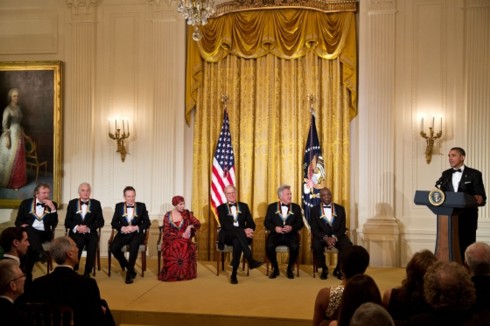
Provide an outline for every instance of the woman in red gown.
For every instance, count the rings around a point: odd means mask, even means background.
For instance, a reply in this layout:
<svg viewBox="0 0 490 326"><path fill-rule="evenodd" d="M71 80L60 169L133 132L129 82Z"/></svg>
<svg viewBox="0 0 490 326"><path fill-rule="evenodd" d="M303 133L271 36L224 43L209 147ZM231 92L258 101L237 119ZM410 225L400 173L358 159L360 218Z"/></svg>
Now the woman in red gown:
<svg viewBox="0 0 490 326"><path fill-rule="evenodd" d="M172 200L173 209L165 214L163 220L162 251L163 267L159 275L159 279L163 281L177 281L193 279L197 277L197 268L196 245L192 240L196 230L200 228L200 221L191 214L185 207L185 199L181 196L174 196Z"/></svg>

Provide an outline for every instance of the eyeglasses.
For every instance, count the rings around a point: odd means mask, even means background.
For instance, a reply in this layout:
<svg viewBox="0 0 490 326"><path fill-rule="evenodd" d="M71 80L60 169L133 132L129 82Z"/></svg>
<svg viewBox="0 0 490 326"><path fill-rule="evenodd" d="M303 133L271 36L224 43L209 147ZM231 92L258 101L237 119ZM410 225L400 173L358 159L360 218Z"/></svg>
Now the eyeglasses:
<svg viewBox="0 0 490 326"><path fill-rule="evenodd" d="M11 282L13 282L26 277L26 274L22 274L22 275L18 277L13 279L10 281L9 280L9 284Z"/></svg>

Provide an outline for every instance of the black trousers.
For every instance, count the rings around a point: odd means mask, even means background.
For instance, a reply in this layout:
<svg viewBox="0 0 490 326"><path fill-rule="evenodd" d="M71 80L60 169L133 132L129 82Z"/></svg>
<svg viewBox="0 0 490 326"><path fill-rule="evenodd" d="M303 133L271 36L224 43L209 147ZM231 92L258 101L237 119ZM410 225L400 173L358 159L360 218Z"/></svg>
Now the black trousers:
<svg viewBox="0 0 490 326"><path fill-rule="evenodd" d="M237 270L240 264L240 260L242 253L249 263L253 260L251 250L249 246L253 240L246 237L245 230L239 227L237 227L232 230L225 230L221 229L219 233L219 242L224 244L233 246L233 258L232 262L233 272Z"/></svg>
<svg viewBox="0 0 490 326"><path fill-rule="evenodd" d="M29 245L26 257L22 262L25 262L25 269L26 279L25 283L28 288L32 282L33 277L32 272L34 265L39 259L39 255L44 252L42 245L43 242L51 241L53 236L52 231L40 231L36 229L31 226L26 226L25 230L28 236L29 241Z"/></svg>
<svg viewBox="0 0 490 326"><path fill-rule="evenodd" d="M266 253L268 258L272 265L273 269L277 271L279 269L275 250L277 246L281 246L283 245L288 247L289 251L288 270L292 270L299 254L299 250L300 246L298 237L294 235L274 234L270 234L267 239L266 244Z"/></svg>
<svg viewBox="0 0 490 326"><path fill-rule="evenodd" d="M73 239L77 246L79 251L79 261L82 254L83 249L86 248L87 252L87 257L84 272L87 273L91 273L95 263L97 247L98 243L98 236L97 232L85 233L87 234L74 233L70 231L69 236Z"/></svg>
<svg viewBox="0 0 490 326"><path fill-rule="evenodd" d="M317 263L317 266L322 268L323 270L328 271L328 268L325 261L325 248L327 244L322 238L322 240L312 237L312 247L314 256ZM336 241L335 248L337 248L339 252L337 262L336 269L339 269L340 263L340 258L344 249L352 245L352 243L348 237L345 235L341 237Z"/></svg>
<svg viewBox="0 0 490 326"><path fill-rule="evenodd" d="M135 233L125 234L119 233L115 236L111 245L110 249L115 258L119 261L121 268L129 270L134 270L134 268L137 257L139 246L143 241L145 237L145 233L141 232L133 232ZM129 260L126 259L121 249L124 245L129 245Z"/></svg>

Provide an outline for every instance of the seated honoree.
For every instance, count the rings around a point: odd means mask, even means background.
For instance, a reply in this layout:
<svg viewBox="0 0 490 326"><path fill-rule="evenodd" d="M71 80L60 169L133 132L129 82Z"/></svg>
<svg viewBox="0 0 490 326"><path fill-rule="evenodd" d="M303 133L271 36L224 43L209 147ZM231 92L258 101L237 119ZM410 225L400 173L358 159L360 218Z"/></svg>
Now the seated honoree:
<svg viewBox="0 0 490 326"><path fill-rule="evenodd" d="M311 210L311 221L310 219L312 238L312 247L318 266L322 267L321 279L327 279L328 275L328 268L325 261L325 247L330 248L337 248L339 252L339 257L337 260L337 265L333 273L337 278L341 279L342 275L339 267L340 257L344 249L353 245L346 235L346 216L344 207L332 202L332 194L329 188L324 188L320 190L320 204Z"/></svg>
<svg viewBox="0 0 490 326"><path fill-rule="evenodd" d="M81 183L78 189L79 198L73 199L69 202L65 222L65 226L69 231L69 235L75 242L79 251L79 261L81 256L83 248L87 247L87 257L84 272L84 277L89 277L94 265L98 241L98 229L104 226L104 220L101 205L99 201L90 198L91 194L91 186L87 183ZM78 271L78 263L74 268Z"/></svg>
<svg viewBox="0 0 490 326"><path fill-rule="evenodd" d="M238 284L237 272L240 262L242 251L246 260L247 259L250 269L259 268L264 263L254 260L249 245L251 244L256 226L247 204L242 202L237 202L236 187L229 185L225 187L224 191L227 202L221 205L217 208L219 220L221 227L219 234L219 242L218 246L222 248L224 244L233 246L232 272L230 280L231 284Z"/></svg>
<svg viewBox="0 0 490 326"><path fill-rule="evenodd" d="M136 190L131 186L126 186L123 192L125 201L116 204L113 218L111 223L112 227L118 231L114 238L110 248L111 252L118 261L122 269L126 271L126 284L132 284L136 275L134 268L138 252L139 246L145 239L145 232L151 225L145 203L136 202ZM121 249L125 245L129 245L129 260L126 259Z"/></svg>
<svg viewBox="0 0 490 326"><path fill-rule="evenodd" d="M32 273L33 267L36 261L46 262L47 256L43 249L42 242L51 241L56 227L58 223L57 203L49 199L50 195L50 185L41 183L34 188L34 198L26 199L21 202L15 222L16 226L24 228L27 233L30 246L27 253L26 262L26 287L32 282Z"/></svg>
<svg viewBox="0 0 490 326"><path fill-rule="evenodd" d="M272 265L273 269L268 278L275 279L279 274L279 270L275 248L282 245L289 247L289 260L287 268L287 276L290 280L294 278L293 268L299 254L300 244L299 232L303 226L303 218L300 206L291 202L292 198L292 194L289 185L282 185L278 188L278 192L279 201L271 204L268 207L264 223L265 228L271 232L266 241L266 254Z"/></svg>
<svg viewBox="0 0 490 326"><path fill-rule="evenodd" d="M197 277L197 268L196 245L192 240L196 230L200 228L201 223L189 210L185 209L185 201L183 196L173 196L172 201L173 209L165 214L163 218L163 229L161 249L162 253L163 267L158 278L163 281L175 281L190 280Z"/></svg>

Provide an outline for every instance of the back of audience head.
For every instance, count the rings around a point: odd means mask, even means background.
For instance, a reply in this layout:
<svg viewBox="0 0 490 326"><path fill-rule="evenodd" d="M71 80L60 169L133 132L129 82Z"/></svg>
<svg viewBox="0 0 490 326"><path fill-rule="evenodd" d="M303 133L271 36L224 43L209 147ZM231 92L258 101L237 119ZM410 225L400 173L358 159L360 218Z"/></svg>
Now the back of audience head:
<svg viewBox="0 0 490 326"><path fill-rule="evenodd" d="M339 258L340 260L340 268L344 276L347 280L355 275L360 274L364 274L369 264L370 256L366 249L361 246L355 245L345 248Z"/></svg>
<svg viewBox="0 0 490 326"><path fill-rule="evenodd" d="M349 325L351 317L352 317L356 309L362 304L366 302L372 302L380 305L382 304L380 291L374 280L370 276L363 274L358 274L349 279L346 284L343 293L339 309L338 320L338 326Z"/></svg>
<svg viewBox="0 0 490 326"><path fill-rule="evenodd" d="M69 264L75 265L78 261L78 249L74 241L70 237L64 236L63 237L59 237L52 240L51 245L49 251L52 258L58 265Z"/></svg>
<svg viewBox="0 0 490 326"><path fill-rule="evenodd" d="M490 245L482 242L476 242L467 247L465 254L465 263L473 275L490 275Z"/></svg>
<svg viewBox="0 0 490 326"><path fill-rule="evenodd" d="M424 276L426 273L428 268L434 264L437 260L437 258L431 251L427 250L423 250L414 254L410 261L408 263L406 267L406 278L402 281L401 296L406 299L410 299L419 300L424 298Z"/></svg>
<svg viewBox="0 0 490 326"><path fill-rule="evenodd" d="M14 300L24 292L25 276L19 267L18 263L13 260L0 260L0 295L6 296Z"/></svg>
<svg viewBox="0 0 490 326"><path fill-rule="evenodd" d="M3 249L5 253L7 253L11 251L14 245L14 241L16 241L20 243L24 237L27 238L27 235L26 230L20 227L8 227L1 233L0 238L0 245ZM27 246L26 245L25 252L20 253L25 255L27 250Z"/></svg>
<svg viewBox="0 0 490 326"><path fill-rule="evenodd" d="M360 305L355 311L350 321L349 326L395 326L394 322L388 311L378 304L371 302L367 302Z"/></svg>
<svg viewBox="0 0 490 326"><path fill-rule="evenodd" d="M468 311L474 303L476 298L475 289L468 272L463 266L455 262L450 262L438 261L429 268L424 278L424 293L426 302L435 310L444 310L449 309L462 312Z"/></svg>

